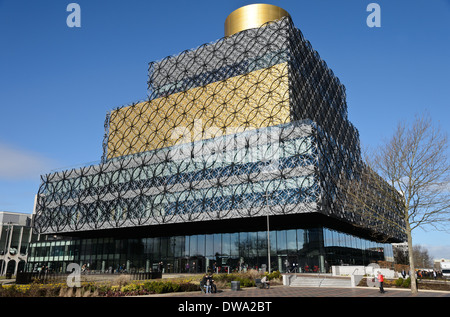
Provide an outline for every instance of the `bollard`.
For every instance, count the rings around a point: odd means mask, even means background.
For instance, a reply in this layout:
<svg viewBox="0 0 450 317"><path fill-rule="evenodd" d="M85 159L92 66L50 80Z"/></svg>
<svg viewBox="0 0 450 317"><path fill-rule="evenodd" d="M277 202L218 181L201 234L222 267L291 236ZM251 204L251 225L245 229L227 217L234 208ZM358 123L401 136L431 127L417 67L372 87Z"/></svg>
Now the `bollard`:
<svg viewBox="0 0 450 317"><path fill-rule="evenodd" d="M231 289L232 291L236 291L240 290L240 281L231 281Z"/></svg>

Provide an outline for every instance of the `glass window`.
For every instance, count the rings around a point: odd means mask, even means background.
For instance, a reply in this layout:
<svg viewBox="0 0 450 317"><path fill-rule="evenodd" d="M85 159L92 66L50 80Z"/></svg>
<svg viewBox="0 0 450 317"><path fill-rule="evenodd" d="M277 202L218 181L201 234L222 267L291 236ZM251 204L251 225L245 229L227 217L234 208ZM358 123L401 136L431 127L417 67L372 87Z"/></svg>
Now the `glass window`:
<svg viewBox="0 0 450 317"><path fill-rule="evenodd" d="M257 232L249 232L248 235L248 246L249 256L251 257L255 257L258 255L257 248Z"/></svg>
<svg viewBox="0 0 450 317"><path fill-rule="evenodd" d="M270 236L270 254L272 255L276 255L277 253L277 241L276 237L277 235L275 231L270 231L269 238ZM272 262L272 259L271 260Z"/></svg>
<svg viewBox="0 0 450 317"><path fill-rule="evenodd" d="M230 253L232 257L238 257L239 255L239 234L237 233L232 233L234 234L230 234L230 249L231 249Z"/></svg>
<svg viewBox="0 0 450 317"><path fill-rule="evenodd" d="M124 262L126 259L129 248L128 249L128 244L126 239L119 239L121 240L116 240L115 259L120 259L120 261Z"/></svg>
<svg viewBox="0 0 450 317"><path fill-rule="evenodd" d="M167 258L168 255L169 239L168 237L161 237L160 239L161 247L160 245L161 251L161 258Z"/></svg>
<svg viewBox="0 0 450 317"><path fill-rule="evenodd" d="M167 255L168 258L173 258L174 256L176 240L176 237L174 236L172 236L168 238Z"/></svg>
<svg viewBox="0 0 450 317"><path fill-rule="evenodd" d="M100 238L98 239L97 240L96 249L96 253L98 256L102 255L104 247L104 239Z"/></svg>
<svg viewBox="0 0 450 317"><path fill-rule="evenodd" d="M31 248L30 253L30 257L35 257L36 255L36 251L37 247L36 249L35 245L31 244L33 245L30 245Z"/></svg>
<svg viewBox="0 0 450 317"><path fill-rule="evenodd" d="M31 232L31 228L24 227L23 230L22 239L20 247L20 254L23 255L27 254L28 250L27 251L29 244Z"/></svg>
<svg viewBox="0 0 450 317"><path fill-rule="evenodd" d="M197 252L198 255L201 256L205 256L205 235L198 235Z"/></svg>
<svg viewBox="0 0 450 317"><path fill-rule="evenodd" d="M222 255L226 256L230 256L231 254L231 235L227 233L223 234L222 235Z"/></svg>
<svg viewBox="0 0 450 317"><path fill-rule="evenodd" d="M222 234L214 234L214 256L221 255L222 253L221 235Z"/></svg>
<svg viewBox="0 0 450 317"><path fill-rule="evenodd" d="M210 234L211 235L206 235L205 248L205 255L208 257L213 257L214 255L214 235Z"/></svg>
<svg viewBox="0 0 450 317"><path fill-rule="evenodd" d="M180 257L184 256L185 238L184 236L178 236L176 237L175 238L175 245L174 256L176 257Z"/></svg>
<svg viewBox="0 0 450 317"><path fill-rule="evenodd" d="M95 255L99 252L97 251L98 245L98 239L92 239L91 251L91 255Z"/></svg>
<svg viewBox="0 0 450 317"><path fill-rule="evenodd" d="M147 238L145 239L144 240L144 253L146 257L146 258L150 258L150 257L152 253L152 248L153 246L151 238Z"/></svg>
<svg viewBox="0 0 450 317"><path fill-rule="evenodd" d="M22 227L18 226L12 226L12 235L10 247L10 253L14 255L18 253L19 251L19 244L21 236L22 231Z"/></svg>
<svg viewBox="0 0 450 317"><path fill-rule="evenodd" d="M349 248L353 248L355 245L354 241L354 237L352 235L348 234L347 235L347 247Z"/></svg>
<svg viewBox="0 0 450 317"><path fill-rule="evenodd" d="M287 230L286 233L287 247L288 253L296 253L297 251L297 243L296 230Z"/></svg>
<svg viewBox="0 0 450 317"><path fill-rule="evenodd" d="M8 234L7 226L4 226L0 224L0 255L2 255L6 253L5 246L6 242L6 238Z"/></svg>
<svg viewBox="0 0 450 317"><path fill-rule="evenodd" d="M327 247L332 246L331 232L332 231L327 228L324 228L323 232L324 240L324 247Z"/></svg>
<svg viewBox="0 0 450 317"><path fill-rule="evenodd" d="M85 251L84 253L87 257L88 256L91 254L92 246L92 239L87 239L85 244Z"/></svg>
<svg viewBox="0 0 450 317"><path fill-rule="evenodd" d="M322 228L310 228L312 229L308 229L309 233L309 245L310 245L314 248L319 248L322 242Z"/></svg>
<svg viewBox="0 0 450 317"><path fill-rule="evenodd" d="M277 235L277 253L280 254L285 254L287 253L286 236L286 231L284 230L279 230L281 231L276 231Z"/></svg>
<svg viewBox="0 0 450 317"><path fill-rule="evenodd" d="M334 237L333 241L335 246L339 247L343 247L344 245L343 240L342 236L343 237L342 233L338 232L334 232Z"/></svg>
<svg viewBox="0 0 450 317"><path fill-rule="evenodd" d="M80 253L80 242L78 239L76 242L75 240L72 246L73 250L73 255L75 258L79 257ZM111 255L114 251L114 246L112 238L110 243L111 249Z"/></svg>
<svg viewBox="0 0 450 317"><path fill-rule="evenodd" d="M185 257L189 257L190 255L189 250L190 252L190 236L185 236L185 241L184 252L185 250L184 255Z"/></svg>
<svg viewBox="0 0 450 317"><path fill-rule="evenodd" d="M261 257L267 257L267 232L265 231L259 231L257 234L257 248L258 256Z"/></svg>
<svg viewBox="0 0 450 317"><path fill-rule="evenodd" d="M194 236L190 236L190 246L189 251L190 257L193 257L198 255L197 247L198 237L197 235L192 235Z"/></svg>
<svg viewBox="0 0 450 317"><path fill-rule="evenodd" d="M248 234L247 232L243 232L241 233L240 234L239 240L240 250L240 256L245 258L248 257Z"/></svg>
<svg viewBox="0 0 450 317"><path fill-rule="evenodd" d="M161 259L160 246L160 239L159 237L155 237L154 239L153 237L153 261L159 261Z"/></svg>
<svg viewBox="0 0 450 317"><path fill-rule="evenodd" d="M361 239L358 237L354 237L354 247L359 250L361 250Z"/></svg>
<svg viewBox="0 0 450 317"><path fill-rule="evenodd" d="M302 229L297 229L297 245L298 251L299 251L303 250L307 241L306 236L306 230Z"/></svg>

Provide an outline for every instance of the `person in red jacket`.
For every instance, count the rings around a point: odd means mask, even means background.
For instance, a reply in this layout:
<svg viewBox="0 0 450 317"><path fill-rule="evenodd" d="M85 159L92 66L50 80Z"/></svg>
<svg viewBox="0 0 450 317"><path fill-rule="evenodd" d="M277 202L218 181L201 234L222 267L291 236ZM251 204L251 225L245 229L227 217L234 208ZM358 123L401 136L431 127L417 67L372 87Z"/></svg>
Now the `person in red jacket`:
<svg viewBox="0 0 450 317"><path fill-rule="evenodd" d="M379 282L380 293L385 293L383 286L384 280L384 276L380 273L382 272L378 272L378 274L377 278Z"/></svg>

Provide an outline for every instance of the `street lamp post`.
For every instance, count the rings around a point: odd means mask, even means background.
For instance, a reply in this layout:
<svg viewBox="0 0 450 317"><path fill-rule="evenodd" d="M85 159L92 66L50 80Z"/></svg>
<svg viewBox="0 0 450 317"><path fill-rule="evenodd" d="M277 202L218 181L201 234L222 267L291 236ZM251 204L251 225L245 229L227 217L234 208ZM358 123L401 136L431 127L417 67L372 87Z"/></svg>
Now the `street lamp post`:
<svg viewBox="0 0 450 317"><path fill-rule="evenodd" d="M268 265L268 269L269 275L271 272L271 267L270 246L270 239L269 218L269 213L270 209L269 202L268 197L269 199L269 194L268 194L270 182L266 186L265 190L265 194L264 195L266 204L267 212L266 210L267 226L267 239ZM264 170L263 172L268 174L268 175L273 177L275 174L278 168L278 163L275 163L271 162Z"/></svg>
<svg viewBox="0 0 450 317"><path fill-rule="evenodd" d="M268 197L267 188L266 188L264 196L266 201L266 205L267 211L266 210L267 228L267 249L268 265L268 269L269 275L271 272L271 268L270 249L270 237L269 218L269 212Z"/></svg>
<svg viewBox="0 0 450 317"><path fill-rule="evenodd" d="M267 235L268 253L268 269L269 275L271 272L271 267L270 250L270 238L269 221L269 209L267 205Z"/></svg>

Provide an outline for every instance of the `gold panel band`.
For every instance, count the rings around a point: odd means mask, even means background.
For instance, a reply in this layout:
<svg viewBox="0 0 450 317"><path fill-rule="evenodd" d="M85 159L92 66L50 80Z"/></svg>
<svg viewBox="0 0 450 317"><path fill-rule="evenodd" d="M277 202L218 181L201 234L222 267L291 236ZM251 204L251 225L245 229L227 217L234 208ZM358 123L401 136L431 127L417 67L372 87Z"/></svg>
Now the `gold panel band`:
<svg viewBox="0 0 450 317"><path fill-rule="evenodd" d="M237 9L230 14L228 16L225 21L225 36L229 36L242 31L253 28L257 28L267 22L274 21L286 16L290 16L288 12L281 8L273 5L265 4L252 4Z"/></svg>
<svg viewBox="0 0 450 317"><path fill-rule="evenodd" d="M263 127L267 127L290 122L289 90L288 81L288 68L287 63L282 63L273 66L230 78L203 86L118 109L111 112L109 123L108 148L108 159L163 148L177 144L186 143Z"/></svg>

